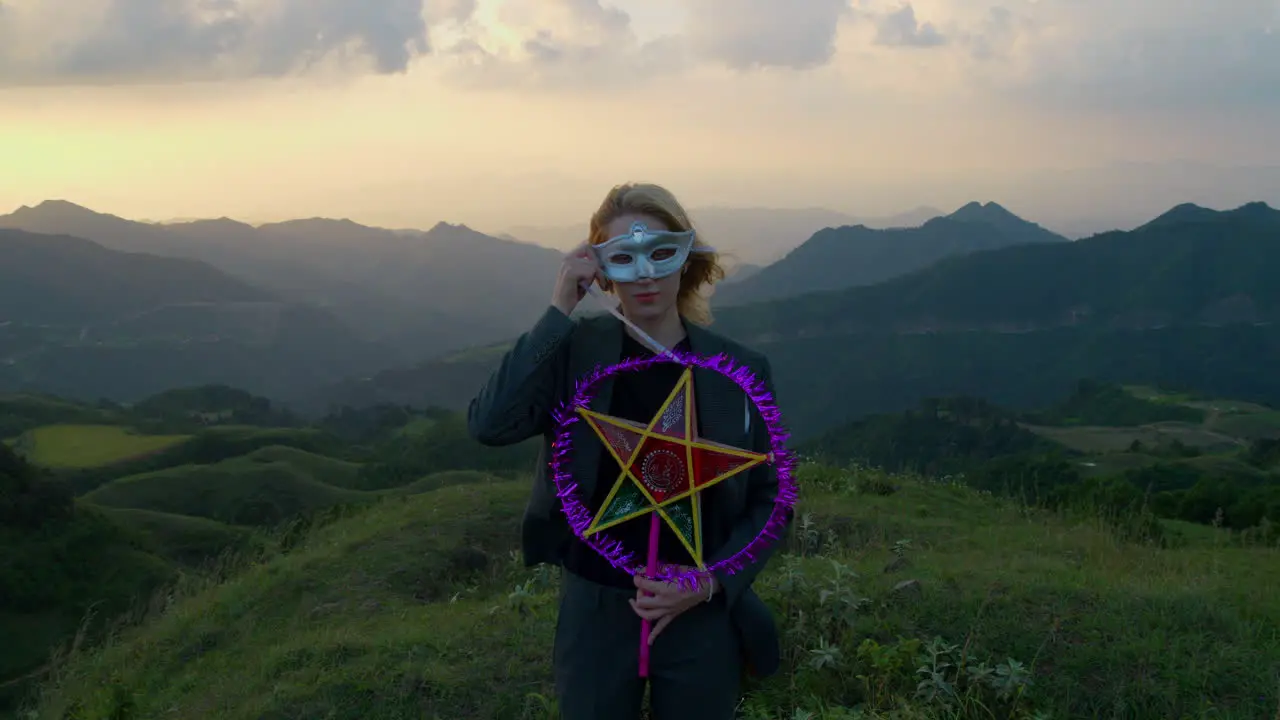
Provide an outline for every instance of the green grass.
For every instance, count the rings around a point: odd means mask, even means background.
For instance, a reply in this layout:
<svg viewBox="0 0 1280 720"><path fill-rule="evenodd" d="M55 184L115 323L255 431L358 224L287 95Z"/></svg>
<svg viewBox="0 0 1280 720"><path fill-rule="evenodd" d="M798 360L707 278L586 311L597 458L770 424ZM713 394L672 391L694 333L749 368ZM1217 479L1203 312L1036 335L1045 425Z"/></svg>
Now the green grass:
<svg viewBox="0 0 1280 720"><path fill-rule="evenodd" d="M806 469L805 490L793 538L756 585L780 619L785 667L776 677L750 686L743 718L856 717L837 707L864 706L865 717L986 718L978 703L1008 706L990 690L967 689L945 668L939 677L961 690L955 704L915 697L924 647L913 647L911 638L964 645L973 662L1023 662L1032 676L1015 717L1037 708L1044 717L1271 718L1280 702L1280 551L1232 546L1227 533L1200 527L1177 550L1125 543L1099 522L1032 512L965 488L893 477L900 490L889 496L857 494L858 480L843 471ZM513 561L528 481L469 483L410 497L387 498L357 515L320 528L292 552L254 565L225 583L191 591L167 612L121 635L109 647L77 656L49 683L35 718L182 717L257 718L554 718L538 697L552 697L551 654L556 585L553 572L524 570ZM919 594L902 596L893 587L906 580L918 581Z"/></svg>
<svg viewBox="0 0 1280 720"><path fill-rule="evenodd" d="M271 526L300 514L352 503L376 502L380 497L419 494L452 485L495 482L497 477L476 471L449 471L431 474L402 486L370 491L357 489L360 465L284 446L272 446L209 465L182 465L115 479L82 496L84 501L109 508L147 510L173 517L203 518L231 525L250 526Z"/></svg>
<svg viewBox="0 0 1280 720"><path fill-rule="evenodd" d="M1223 415L1211 421L1210 426L1214 431L1240 438L1249 439L1280 438L1280 412L1274 411L1251 413Z"/></svg>
<svg viewBox="0 0 1280 720"><path fill-rule="evenodd" d="M420 417L412 420L397 431L396 434L401 436L418 437L424 437L428 435L432 429L438 425L439 421L434 418Z"/></svg>
<svg viewBox="0 0 1280 720"><path fill-rule="evenodd" d="M1247 484L1252 484L1268 482L1271 478L1268 474L1242 461L1236 457L1221 455L1207 455L1179 461L1197 468L1212 476L1241 481Z"/></svg>
<svg viewBox="0 0 1280 720"><path fill-rule="evenodd" d="M208 465L185 465L114 480L83 496L85 501L109 507L142 509L206 518L235 525L272 525L300 513L364 499L368 494L335 487L316 480L287 462L260 462L243 457Z"/></svg>
<svg viewBox="0 0 1280 720"><path fill-rule="evenodd" d="M129 610L134 601L175 577L175 567L154 551L145 534L96 509L80 507L69 521L47 523L32 531L0 527L0 667L0 708L8 701L9 679L31 672L48 661L51 650L72 638L92 610L91 634L102 629L104 621Z"/></svg>
<svg viewBox="0 0 1280 720"><path fill-rule="evenodd" d="M499 478L490 474L476 471L464 470L460 471L446 471L425 476L407 485L382 491L386 495L413 495L433 491L444 487L482 483L502 482Z"/></svg>
<svg viewBox="0 0 1280 720"><path fill-rule="evenodd" d="M1176 440L1187 446L1211 452L1230 451L1242 446L1241 441L1224 433L1211 431L1203 427L1184 423L1170 422L1132 427L1066 426L1027 426L1035 433L1072 449L1087 453L1106 453L1127 451L1135 440L1148 447L1168 445Z"/></svg>
<svg viewBox="0 0 1280 720"><path fill-rule="evenodd" d="M1128 470L1146 467L1158 463L1160 459L1154 456L1141 453L1117 452L1095 455L1076 459L1077 466L1083 475L1090 477L1100 477L1122 473Z"/></svg>
<svg viewBox="0 0 1280 720"><path fill-rule="evenodd" d="M186 566L198 566L225 552L241 553L265 547L265 538L250 528L229 525L204 518L133 508L102 507L101 512L121 526L138 531L145 539L145 546L154 554Z"/></svg>
<svg viewBox="0 0 1280 720"><path fill-rule="evenodd" d="M148 435L135 433L125 427L114 425L84 425L61 424L44 426L27 431L12 445L34 464L55 469L76 469L101 467L149 455L172 447L188 439L186 435Z"/></svg>
<svg viewBox="0 0 1280 720"><path fill-rule="evenodd" d="M1167 392L1141 386L1131 386L1126 388L1135 397L1155 402L1182 405L1204 411L1208 414L1204 428L1212 432L1243 440L1280 437L1280 411L1257 403L1226 399L1199 399L1183 394Z"/></svg>
<svg viewBox="0 0 1280 720"><path fill-rule="evenodd" d="M316 454L288 446L269 446L254 451L244 456L245 461L256 463L285 463L306 474L315 480L338 488L359 489L358 480L360 464Z"/></svg>

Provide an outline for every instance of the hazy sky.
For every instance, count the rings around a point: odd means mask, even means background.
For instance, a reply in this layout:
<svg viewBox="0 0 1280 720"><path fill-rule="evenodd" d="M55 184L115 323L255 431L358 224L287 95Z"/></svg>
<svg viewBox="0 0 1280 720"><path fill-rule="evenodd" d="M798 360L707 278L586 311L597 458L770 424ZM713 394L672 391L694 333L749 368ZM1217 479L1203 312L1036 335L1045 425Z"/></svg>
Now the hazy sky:
<svg viewBox="0 0 1280 720"><path fill-rule="evenodd" d="M256 221L323 214L390 226L428 226L441 219L493 230L512 225L574 222L590 212L611 184L631 179L662 181L692 205L824 206L860 214L892 213L920 205L953 206L970 199L997 200L1038 220L1086 210L1100 215L1191 200L1228 206L1254 198L1280 204L1278 173L1255 166L1280 166L1280 0L818 0L0 0L0 212L56 197L134 218L231 216ZM1195 163L1256 167L1223 179Z"/></svg>

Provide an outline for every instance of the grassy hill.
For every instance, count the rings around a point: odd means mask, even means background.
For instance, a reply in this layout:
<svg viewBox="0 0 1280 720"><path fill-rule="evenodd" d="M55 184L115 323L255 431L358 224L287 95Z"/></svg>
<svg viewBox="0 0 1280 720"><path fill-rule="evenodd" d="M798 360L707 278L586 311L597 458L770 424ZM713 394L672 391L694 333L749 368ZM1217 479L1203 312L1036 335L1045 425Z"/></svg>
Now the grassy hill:
<svg viewBox="0 0 1280 720"><path fill-rule="evenodd" d="M0 714L55 652L75 641L91 646L118 616L168 583L222 571L216 561L229 555L253 556L270 548L288 547L311 528L385 497L406 497L453 485L493 483L495 476L469 467L526 473L534 461L523 448L476 457L484 449L458 432L459 419L443 411L349 411L311 427L217 424L243 422L297 422L259 399L223 386L170 392L130 408L107 404L91 407L41 395L0 397L0 405L17 410L7 426L22 433L0 447L0 480L18 484L0 494L0 634Z"/></svg>
<svg viewBox="0 0 1280 720"><path fill-rule="evenodd" d="M16 640L0 650L0 708L38 688L36 718L172 717L554 717L548 660L554 620L556 573L518 568L518 533L534 457L530 444L495 451L468 441L456 413L381 406L340 411L308 427L212 426L145 457L86 468L40 469L0 450L0 480L12 483L0 505L0 634ZM1280 538L1267 497L1280 470L1280 434L1228 447L1190 440L1220 436L1223 418L1267 417L1273 410L1263 405L1093 382L1044 409L1022 412L967 398L931 401L912 416L879 418L827 435L825 450L838 454L859 442L881 462L955 480L927 481L914 474L807 464L802 471L802 509L785 553L758 585L782 620L786 658L783 676L750 687L743 718L848 718L856 706L883 718L987 718L980 705L1014 717L1140 716L1255 717L1280 702L1266 659L1279 653ZM1071 501L1034 508L999 496L1014 476L1047 479L1072 489ZM978 674L916 673L940 652L956 662L961 646ZM197 393L170 394L165 417L181 426ZM101 419L140 420L107 406ZM1128 465L1105 473L1086 466L1102 461ZM71 660L45 663L75 643ZM51 426L71 425L55 414L39 416ZM1154 441L1119 445L1136 432Z"/></svg>
<svg viewBox="0 0 1280 720"><path fill-rule="evenodd" d="M224 553L240 555L261 550L266 547L266 536L252 528L233 526L204 518L135 508L121 508L103 507L97 511L120 526L132 529L143 547L152 553L185 567L196 568Z"/></svg>
<svg viewBox="0 0 1280 720"><path fill-rule="evenodd" d="M207 518L236 525L272 525L304 512L361 500L362 494L325 484L289 462L272 462L246 458L236 458L208 465L187 465L121 478L110 482L84 495L83 500L99 505L143 509Z"/></svg>
<svg viewBox="0 0 1280 720"><path fill-rule="evenodd" d="M10 697L10 683L46 663L52 650L82 634L90 641L103 631L111 619L130 610L138 601L145 601L152 590L176 579L176 566L154 551L146 536L94 509L82 508L69 520L46 524L38 530L22 532L17 528L0 527L0 624L0 635L6 639L0 652L0 711Z"/></svg>
<svg viewBox="0 0 1280 720"><path fill-rule="evenodd" d="M188 435L149 435L132 432L129 428L116 425L78 425L58 424L39 427L28 431L14 441L13 446L20 449L34 464L51 468L95 468L141 458L174 446L189 439Z"/></svg>
<svg viewBox="0 0 1280 720"><path fill-rule="evenodd" d="M1280 655L1280 557L1275 549L1236 546L1224 532L1204 527L1175 549L1122 541L1103 523L1025 509L960 486L806 466L801 510L786 549L757 584L782 623L785 665L778 677L748 686L743 718L979 718L1013 711L1013 717L1271 717L1279 702L1272 661ZM546 569L528 572L513 563L519 517L528 490L522 482L454 486L416 497L389 499L355 516L322 527L289 553L258 563L226 581L189 592L142 625L123 631L108 647L76 656L45 685L32 718L152 717L555 718L549 664L557 581ZM896 487L890 494L859 493L860 487Z"/></svg>
<svg viewBox="0 0 1280 720"><path fill-rule="evenodd" d="M131 527L96 509L76 504L69 488L21 459L5 446L0 446L0 636L6 639L0 647L0 712L12 701L31 672L37 671L58 644L96 638L106 626L103 622L126 611L155 588L174 579L176 566L157 551L159 536L141 528ZM170 526L165 541L191 537L181 526ZM218 545L228 538L212 538Z"/></svg>
<svg viewBox="0 0 1280 720"><path fill-rule="evenodd" d="M983 489L1010 493L1052 506L1083 505L1113 513L1153 512L1162 518L1221 524L1240 530L1254 528L1266 535L1280 518L1280 432L1255 436L1234 436L1223 432L1222 415L1230 412L1244 426L1258 432L1259 424L1247 422L1252 416L1270 417L1275 411L1257 404L1200 398L1141 387L1126 387L1090 381L1079 383L1071 396L1048 408L1020 413L972 398L934 399L907 413L877 415L836 428L800 446L806 451L829 461L862 463L891 470L912 470L934 475L955 475Z"/></svg>
<svg viewBox="0 0 1280 720"><path fill-rule="evenodd" d="M256 450L243 456L244 460L255 463L264 464L281 463L286 464L325 484L344 489L359 489L359 475L362 464L308 452L292 447L280 445L273 445Z"/></svg>

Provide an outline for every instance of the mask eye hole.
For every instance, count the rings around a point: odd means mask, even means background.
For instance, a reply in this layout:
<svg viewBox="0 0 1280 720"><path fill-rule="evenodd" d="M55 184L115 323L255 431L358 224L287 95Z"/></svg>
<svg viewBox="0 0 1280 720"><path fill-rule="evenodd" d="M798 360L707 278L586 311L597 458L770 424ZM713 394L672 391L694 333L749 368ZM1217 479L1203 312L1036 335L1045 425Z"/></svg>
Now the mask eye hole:
<svg viewBox="0 0 1280 720"><path fill-rule="evenodd" d="M650 255L651 259L655 261L661 261L669 259L676 255L676 249L667 247L669 248L659 248L653 251Z"/></svg>
<svg viewBox="0 0 1280 720"><path fill-rule="evenodd" d="M609 256L607 259L610 264L619 265L626 265L631 263L633 259L629 254L618 253Z"/></svg>

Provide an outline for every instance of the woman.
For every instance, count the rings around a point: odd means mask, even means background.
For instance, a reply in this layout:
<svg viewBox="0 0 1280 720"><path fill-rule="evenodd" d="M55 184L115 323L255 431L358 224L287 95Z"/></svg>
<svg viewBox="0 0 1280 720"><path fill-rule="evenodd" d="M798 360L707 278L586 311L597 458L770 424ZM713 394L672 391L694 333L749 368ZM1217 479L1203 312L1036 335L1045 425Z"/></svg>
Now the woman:
<svg viewBox="0 0 1280 720"><path fill-rule="evenodd" d="M750 587L767 556L733 574L717 573L692 590L619 571L575 536L565 520L547 462L556 429L550 414L593 368L652 353L646 342L708 356L724 352L747 366L773 388L766 358L702 327L711 320L703 289L724 275L714 252L692 236L689 216L667 189L636 183L613 188L591 219L589 239L565 256L548 308L530 331L519 338L469 407L469 433L485 445L507 445L542 435L542 454L522 526L525 565L552 563L564 568L553 654L559 709L564 720L638 719L646 682L637 673L642 618L651 621L649 673L650 703L655 720L733 718L744 668L762 677L777 670L779 649L774 617ZM709 565L730 556L748 544L768 521L779 484L770 466L761 464L702 492L703 560ZM759 414L736 383L713 371L694 369L699 436L733 446L767 452L771 438ZM684 368L674 363L657 363L644 370L606 378L595 387L593 410L648 423L671 391ZM572 473L586 506L597 511L621 470L584 422L574 425ZM610 316L569 319L592 281L616 295L631 327ZM643 558L650 524L647 518L610 528L609 535ZM664 525L659 556L664 563L688 565L693 560Z"/></svg>

